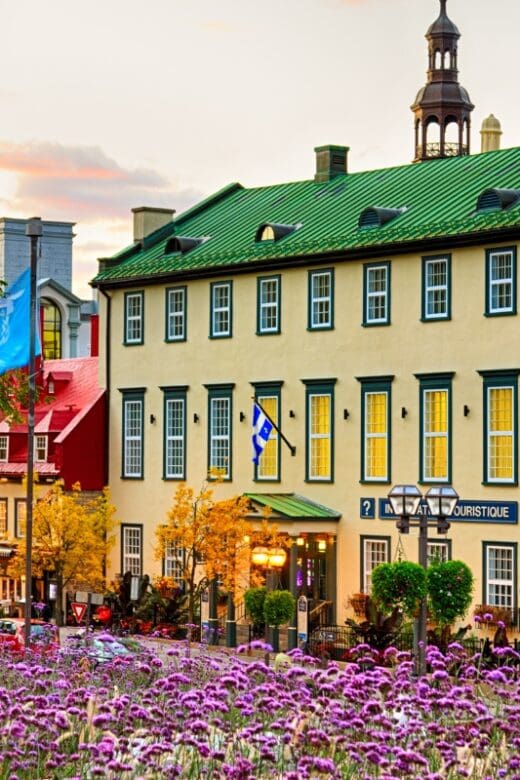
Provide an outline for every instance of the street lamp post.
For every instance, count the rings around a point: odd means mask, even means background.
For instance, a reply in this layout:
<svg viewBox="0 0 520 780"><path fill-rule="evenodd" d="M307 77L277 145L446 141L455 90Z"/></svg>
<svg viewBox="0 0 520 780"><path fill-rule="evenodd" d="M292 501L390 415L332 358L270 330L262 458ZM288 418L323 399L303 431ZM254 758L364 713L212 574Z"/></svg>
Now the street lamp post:
<svg viewBox="0 0 520 780"><path fill-rule="evenodd" d="M419 528L418 547L418 562L425 570L427 566L427 551L428 529L430 525L435 525L439 534L444 534L450 529L450 524L447 518L451 517L459 500L457 492L450 486L431 487L424 496L415 485L395 485L388 495L392 511L397 516L396 527L400 533L407 534L411 525ZM421 600L419 612L416 622L416 629L417 645L415 659L415 668L417 676L425 675L426 669L427 618L427 601L426 597ZM422 502L426 499L426 506Z"/></svg>

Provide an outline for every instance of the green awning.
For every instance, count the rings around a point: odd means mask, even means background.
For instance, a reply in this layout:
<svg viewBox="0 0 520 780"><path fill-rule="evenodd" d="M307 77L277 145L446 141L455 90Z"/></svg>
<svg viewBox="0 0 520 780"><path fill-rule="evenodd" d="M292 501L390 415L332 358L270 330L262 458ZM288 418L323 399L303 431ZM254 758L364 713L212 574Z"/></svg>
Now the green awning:
<svg viewBox="0 0 520 780"><path fill-rule="evenodd" d="M312 520L320 519L327 520L339 520L341 517L341 513L296 494L284 494L246 493L245 495L254 502L270 508L275 512L287 518L305 520L305 519Z"/></svg>

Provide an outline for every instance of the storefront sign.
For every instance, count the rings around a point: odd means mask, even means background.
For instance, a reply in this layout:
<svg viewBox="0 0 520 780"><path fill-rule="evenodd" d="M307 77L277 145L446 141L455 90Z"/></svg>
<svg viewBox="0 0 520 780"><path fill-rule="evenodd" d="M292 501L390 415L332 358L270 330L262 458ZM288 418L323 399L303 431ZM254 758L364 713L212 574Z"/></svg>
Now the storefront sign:
<svg viewBox="0 0 520 780"><path fill-rule="evenodd" d="M297 627L298 641L300 646L304 645L307 641L308 637L308 599L304 596L299 596L297 603Z"/></svg>
<svg viewBox="0 0 520 780"><path fill-rule="evenodd" d="M449 522L495 523L510 524L518 524L518 502L492 501L459 500L453 515L449 518ZM387 498L379 499L379 517L382 519L397 519L392 511L390 503ZM427 509L427 504L423 502L423 509Z"/></svg>

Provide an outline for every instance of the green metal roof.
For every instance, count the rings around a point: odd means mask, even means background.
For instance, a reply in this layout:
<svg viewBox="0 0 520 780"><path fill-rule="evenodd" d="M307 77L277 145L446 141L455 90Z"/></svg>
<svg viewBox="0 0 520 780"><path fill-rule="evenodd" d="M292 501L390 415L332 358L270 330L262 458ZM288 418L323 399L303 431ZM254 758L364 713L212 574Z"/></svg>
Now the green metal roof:
<svg viewBox="0 0 520 780"><path fill-rule="evenodd" d="M491 188L520 189L520 147L485 153L430 161L384 169L341 175L323 184L313 180L247 189L238 184L231 184L178 217L170 224L111 258L93 281L94 285L107 286L167 277L225 272L250 266L289 265L298 259L312 262L321 256L335 254L346 258L386 252L396 253L410 250L421 243L444 242L447 246L481 240L488 234L496 241L497 231L506 238L520 228L520 204L501 210L476 212L477 197L485 190ZM359 228L359 215L369 207L404 211L381 226ZM276 241L255 242L256 231L264 222L299 226L293 232ZM168 239L175 235L204 238L201 244L189 252L164 254Z"/></svg>
<svg viewBox="0 0 520 780"><path fill-rule="evenodd" d="M245 493L246 496L253 501L269 508L289 518L306 519L326 519L339 520L341 516L340 513L296 494L281 494Z"/></svg>

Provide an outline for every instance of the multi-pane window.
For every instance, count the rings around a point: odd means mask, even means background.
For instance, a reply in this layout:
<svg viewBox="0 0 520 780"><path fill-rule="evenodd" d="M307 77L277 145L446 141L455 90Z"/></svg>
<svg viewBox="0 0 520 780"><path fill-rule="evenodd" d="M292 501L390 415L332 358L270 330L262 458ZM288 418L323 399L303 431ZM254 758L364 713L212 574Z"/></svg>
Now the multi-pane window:
<svg viewBox="0 0 520 780"><path fill-rule="evenodd" d="M363 324L367 325L388 324L390 320L390 267L388 263L384 263L376 265L364 265L364 313Z"/></svg>
<svg viewBox="0 0 520 780"><path fill-rule="evenodd" d="M217 471L225 479L231 479L232 469L232 385L208 387L208 471Z"/></svg>
<svg viewBox="0 0 520 780"><path fill-rule="evenodd" d="M8 462L8 436L2 435L0 438L0 462Z"/></svg>
<svg viewBox="0 0 520 780"><path fill-rule="evenodd" d="M144 423L144 392L132 391L123 391L122 438L122 477L139 479L143 477Z"/></svg>
<svg viewBox="0 0 520 780"><path fill-rule="evenodd" d="M27 509L27 504L25 499L15 499L15 537L20 538L25 536L26 521Z"/></svg>
<svg viewBox="0 0 520 780"><path fill-rule="evenodd" d="M42 354L45 359L62 359L62 317L60 309L54 302L42 298L40 308L41 310Z"/></svg>
<svg viewBox="0 0 520 780"><path fill-rule="evenodd" d="M309 292L308 328L312 330L317 329L329 329L333 327L333 269L320 271L310 271L308 276Z"/></svg>
<svg viewBox="0 0 520 780"><path fill-rule="evenodd" d="M164 401L164 479L185 479L186 447L186 388L168 389L163 388L165 392Z"/></svg>
<svg viewBox="0 0 520 780"><path fill-rule="evenodd" d="M123 525L121 529L122 536L121 543L121 556L122 574L129 572L133 575L141 575L142 569L142 526L138 525Z"/></svg>
<svg viewBox="0 0 520 780"><path fill-rule="evenodd" d="M163 567L164 575L173 579L177 585L181 585L183 581L184 563L184 551L182 547L179 543L171 542L167 542L165 549L163 563Z"/></svg>
<svg viewBox="0 0 520 780"><path fill-rule="evenodd" d="M280 286L281 282L279 276L260 278L257 281L257 330L258 334L280 333Z"/></svg>
<svg viewBox="0 0 520 780"><path fill-rule="evenodd" d="M490 542L484 542L484 571L485 575L484 592L484 602L492 606L511 608L516 607L516 570L517 544L501 544Z"/></svg>
<svg viewBox="0 0 520 780"><path fill-rule="evenodd" d="M517 483L517 391L518 371L506 372L481 371L484 381L484 482L491 483Z"/></svg>
<svg viewBox="0 0 520 780"><path fill-rule="evenodd" d="M361 542L362 548L361 553L362 567L361 578L362 592L368 594L371 592L371 579L373 571L378 565L389 561L390 547L390 542L389 538L383 537L367 537L361 536Z"/></svg>
<svg viewBox="0 0 520 780"><path fill-rule="evenodd" d="M279 480L280 441L277 431L273 428L259 460L258 466L256 467L255 478L258 480L267 480L274 481ZM272 390L257 390L256 399L267 414L274 423L279 427L280 398L279 387Z"/></svg>
<svg viewBox="0 0 520 780"><path fill-rule="evenodd" d="M166 341L182 341L186 339L186 310L187 290L185 286L170 288L166 290Z"/></svg>
<svg viewBox="0 0 520 780"><path fill-rule="evenodd" d="M307 457L306 480L311 481L332 481L333 477L333 414L334 404L333 385L335 380L322 381L305 380L307 391Z"/></svg>
<svg viewBox="0 0 520 780"><path fill-rule="evenodd" d="M390 385L391 377L378 380L361 379L362 391L362 481L388 481L390 477Z"/></svg>
<svg viewBox="0 0 520 780"><path fill-rule="evenodd" d="M6 536L8 528L8 498L0 498L0 536Z"/></svg>
<svg viewBox="0 0 520 780"><path fill-rule="evenodd" d="M219 282L211 284L210 289L210 337L215 338L230 337L232 334L232 282Z"/></svg>
<svg viewBox="0 0 520 780"><path fill-rule="evenodd" d="M142 344L144 339L144 293L140 290L139 292L125 293L124 304L124 343L127 345Z"/></svg>
<svg viewBox="0 0 520 780"><path fill-rule="evenodd" d="M427 541L427 564L430 565L436 563L444 563L451 559L451 543L447 540L442 541Z"/></svg>
<svg viewBox="0 0 520 780"><path fill-rule="evenodd" d="M47 453L48 439L46 435L36 435L34 439L34 458L36 462L47 462Z"/></svg>
<svg viewBox="0 0 520 780"><path fill-rule="evenodd" d="M451 417L451 385L452 373L439 375L416 375L421 382L420 389L420 406L421 412L420 427L420 440L421 444L420 461L421 465L420 480L426 482L439 482L450 481L451 473L451 459L450 455L451 447L450 437Z"/></svg>
<svg viewBox="0 0 520 780"><path fill-rule="evenodd" d="M422 308L422 316L424 320L441 319L447 319L450 315L450 256L444 256L442 257L424 257L422 268L423 293Z"/></svg>
<svg viewBox="0 0 520 780"><path fill-rule="evenodd" d="M487 250L486 255L486 314L490 315L501 314L516 314L516 248L504 248L495 250Z"/></svg>

